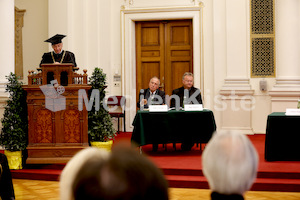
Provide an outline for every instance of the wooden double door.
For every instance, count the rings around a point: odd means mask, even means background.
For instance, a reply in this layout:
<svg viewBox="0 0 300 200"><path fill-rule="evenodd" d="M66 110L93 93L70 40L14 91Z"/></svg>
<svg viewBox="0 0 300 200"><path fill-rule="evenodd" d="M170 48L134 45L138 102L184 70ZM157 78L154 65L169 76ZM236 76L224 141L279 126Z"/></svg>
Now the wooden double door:
<svg viewBox="0 0 300 200"><path fill-rule="evenodd" d="M160 87L161 90L165 91L166 95L171 95L173 89L177 88L182 86L182 75L186 72L193 72L193 39L192 20L171 20L169 21L158 21L136 22L136 64L137 62L136 74L137 100L138 102L138 96L140 89L148 88L149 81L151 77L155 76L159 77L161 82Z"/></svg>

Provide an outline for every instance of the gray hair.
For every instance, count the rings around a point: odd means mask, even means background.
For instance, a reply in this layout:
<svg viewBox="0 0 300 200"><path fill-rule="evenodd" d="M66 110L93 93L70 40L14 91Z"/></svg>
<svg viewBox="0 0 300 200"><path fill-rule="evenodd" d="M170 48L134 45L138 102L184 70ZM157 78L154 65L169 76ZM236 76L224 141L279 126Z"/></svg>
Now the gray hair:
<svg viewBox="0 0 300 200"><path fill-rule="evenodd" d="M215 133L212 138L206 146L202 156L203 172L208 181L211 190L223 194L238 194L243 195L246 191L250 189L256 177L258 165L258 156L256 151L254 147L250 141L245 135L230 131L225 132Z"/></svg>
<svg viewBox="0 0 300 200"><path fill-rule="evenodd" d="M192 76L193 78L193 73L189 72L185 72L182 77L182 80L184 80L184 77L187 76Z"/></svg>
<svg viewBox="0 0 300 200"><path fill-rule="evenodd" d="M150 80L149 82L154 78L158 79L159 83L160 86L160 80L157 76L153 76Z"/></svg>

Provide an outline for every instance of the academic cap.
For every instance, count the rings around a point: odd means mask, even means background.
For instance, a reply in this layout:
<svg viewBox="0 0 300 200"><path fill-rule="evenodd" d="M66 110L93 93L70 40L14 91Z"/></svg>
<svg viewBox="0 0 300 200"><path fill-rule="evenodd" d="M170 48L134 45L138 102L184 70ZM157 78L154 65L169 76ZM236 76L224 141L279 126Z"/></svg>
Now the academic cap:
<svg viewBox="0 0 300 200"><path fill-rule="evenodd" d="M67 36L65 35L57 34L52 37L44 41L44 42L48 42L52 44L52 45L57 44L63 42L61 40L65 37Z"/></svg>

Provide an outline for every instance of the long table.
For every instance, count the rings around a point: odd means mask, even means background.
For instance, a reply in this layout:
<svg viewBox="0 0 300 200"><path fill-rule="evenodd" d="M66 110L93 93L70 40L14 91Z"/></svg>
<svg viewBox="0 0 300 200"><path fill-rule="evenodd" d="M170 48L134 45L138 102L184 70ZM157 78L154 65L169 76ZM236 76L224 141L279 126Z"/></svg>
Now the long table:
<svg viewBox="0 0 300 200"><path fill-rule="evenodd" d="M150 144L182 143L207 143L210 139L213 133L216 129L215 119L212 111L204 109L203 111L181 111L171 110L167 112L160 112L138 111L133 122L134 129L133 130L131 141L139 146Z"/></svg>
<svg viewBox="0 0 300 200"><path fill-rule="evenodd" d="M286 116L284 112L273 112L268 116L266 133L265 148L265 159L268 161L300 161L300 116Z"/></svg>

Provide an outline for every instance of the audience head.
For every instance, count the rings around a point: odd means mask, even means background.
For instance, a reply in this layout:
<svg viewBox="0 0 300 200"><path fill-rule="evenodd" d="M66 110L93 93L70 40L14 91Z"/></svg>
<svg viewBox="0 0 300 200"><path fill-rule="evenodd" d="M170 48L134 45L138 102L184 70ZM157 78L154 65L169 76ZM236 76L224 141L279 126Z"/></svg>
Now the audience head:
<svg viewBox="0 0 300 200"><path fill-rule="evenodd" d="M189 89L193 86L194 82L194 78L192 73L190 72L185 72L182 78L182 81L184 89Z"/></svg>
<svg viewBox="0 0 300 200"><path fill-rule="evenodd" d="M153 92L158 89L160 84L160 80L155 76L151 78L149 82L149 88L151 92Z"/></svg>
<svg viewBox="0 0 300 200"><path fill-rule="evenodd" d="M112 150L109 156L102 159L93 158L92 160L87 159L79 161L76 157L77 155L73 158L80 162L86 162L80 166L80 169L73 173L74 176L72 186L72 195L74 200L83 200L87 199L92 200L149 200L155 199L168 200L168 185L161 170L156 167L148 158L143 155L141 155L134 149L120 145L116 145ZM64 172L61 177L63 182L66 172ZM65 192L63 188L61 183L61 193ZM76 165L76 163L71 160L72 164Z"/></svg>
<svg viewBox="0 0 300 200"><path fill-rule="evenodd" d="M74 189L75 185L78 181L79 177L83 176L91 178L92 176L99 177L99 169L104 165L110 155L107 151L98 149L99 148L94 148L90 147L80 151L69 161L63 170L60 179L60 195L61 199L66 200L72 200L76 199L74 195ZM97 184L93 178L92 178L90 184Z"/></svg>
<svg viewBox="0 0 300 200"><path fill-rule="evenodd" d="M211 190L218 193L228 195L232 194L236 194L243 195L246 191L250 189L256 177L258 164L258 156L256 151L254 147L248 138L244 135L239 133L233 132L227 131L229 132L223 132L215 133L209 142L206 146L204 150L202 158L203 172L207 179Z"/></svg>
<svg viewBox="0 0 300 200"><path fill-rule="evenodd" d="M168 198L168 185L166 180L161 170L156 167L148 158L140 154L136 151L131 148L124 148L124 146L116 146L113 150L110 158L105 166L101 171L102 180L101 185L102 194L107 198L103 199L114 199L134 200L132 199L141 200L150 200L154 199L167 200Z"/></svg>

